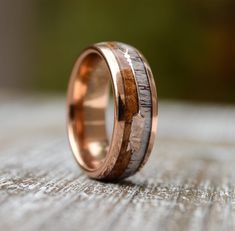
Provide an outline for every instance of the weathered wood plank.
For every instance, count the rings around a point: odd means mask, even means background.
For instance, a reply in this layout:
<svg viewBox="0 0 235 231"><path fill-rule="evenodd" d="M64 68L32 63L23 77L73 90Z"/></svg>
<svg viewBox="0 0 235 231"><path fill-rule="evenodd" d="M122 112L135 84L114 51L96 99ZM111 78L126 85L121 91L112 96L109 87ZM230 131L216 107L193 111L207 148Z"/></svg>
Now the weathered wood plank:
<svg viewBox="0 0 235 231"><path fill-rule="evenodd" d="M98 230L175 230L235 230L235 112L235 108L231 107L183 104L179 103L165 102L160 103L159 128L158 140L150 159L142 171L133 177L118 184L108 184L87 179L81 172L74 161L67 142L65 124L65 101L63 97L52 97L12 96L10 99L8 95L0 98L0 219L0 230Z"/></svg>

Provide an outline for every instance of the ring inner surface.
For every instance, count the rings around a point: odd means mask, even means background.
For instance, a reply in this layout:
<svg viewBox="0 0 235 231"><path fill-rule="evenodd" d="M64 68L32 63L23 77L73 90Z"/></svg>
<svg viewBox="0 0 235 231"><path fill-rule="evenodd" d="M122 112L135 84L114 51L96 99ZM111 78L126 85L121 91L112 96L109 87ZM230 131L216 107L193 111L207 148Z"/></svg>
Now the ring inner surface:
<svg viewBox="0 0 235 231"><path fill-rule="evenodd" d="M103 162L106 156L108 150L109 144L106 131L105 122L105 113L109 97L109 91L110 71L103 57L95 52L90 52L81 60L73 86L73 100L72 107L70 107L70 121L72 121L73 136L79 146L77 148L79 153L74 153L78 159L80 164L86 169L93 170L98 168Z"/></svg>

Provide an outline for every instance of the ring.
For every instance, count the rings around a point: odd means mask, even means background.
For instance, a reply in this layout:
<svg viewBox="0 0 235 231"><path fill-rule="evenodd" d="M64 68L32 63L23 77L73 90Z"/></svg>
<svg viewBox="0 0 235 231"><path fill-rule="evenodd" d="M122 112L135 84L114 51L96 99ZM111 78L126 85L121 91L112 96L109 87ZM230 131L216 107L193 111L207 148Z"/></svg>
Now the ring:
<svg viewBox="0 0 235 231"><path fill-rule="evenodd" d="M106 181L116 181L130 176L137 172L146 162L151 152L156 134L157 120L157 95L153 75L149 66L145 58L138 50L131 46L120 42L105 42L95 44L85 49L78 58L73 68L68 87L67 104L68 108L67 113L68 120L67 123L69 142L76 160L80 166L90 178ZM106 111L108 106L110 84L112 87L114 105L114 112L113 131L110 139L107 134Z"/></svg>

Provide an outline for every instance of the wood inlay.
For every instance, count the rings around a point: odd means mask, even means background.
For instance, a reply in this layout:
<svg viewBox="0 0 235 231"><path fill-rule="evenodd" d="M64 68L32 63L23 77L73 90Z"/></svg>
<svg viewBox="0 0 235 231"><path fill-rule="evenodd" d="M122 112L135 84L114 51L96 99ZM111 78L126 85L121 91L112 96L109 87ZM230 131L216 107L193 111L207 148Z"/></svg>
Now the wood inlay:
<svg viewBox="0 0 235 231"><path fill-rule="evenodd" d="M123 140L119 156L114 167L110 173L106 178L106 180L112 180L121 177L124 173L130 162L132 154L133 154L133 150L129 148L130 146L130 137L133 137L134 142L133 131L133 117L137 114L139 109L138 94L137 86L132 68L123 51L117 43L109 43L109 45L115 55L121 71L122 78L123 78L125 97L124 110L124 114L125 126Z"/></svg>
<svg viewBox="0 0 235 231"><path fill-rule="evenodd" d="M152 105L150 87L146 70L143 61L137 51L132 47L125 44L119 43L110 43L110 47L111 46L119 64L123 77L126 101L125 104L126 105L125 112L126 125L125 134L125 142L124 142L121 150L122 154L119 158L116 165L118 173L122 172L121 178L131 175L137 171L145 155L148 144L151 131L151 113ZM126 164L124 169L123 161ZM123 167L120 169L121 165Z"/></svg>
<svg viewBox="0 0 235 231"><path fill-rule="evenodd" d="M150 86L146 70L143 61L138 53L135 48L128 45L119 43L119 45L126 53L129 58L135 77L138 92L139 106L139 110L138 114L133 117L132 130L130 140L130 147L132 150L132 155L129 163L127 168L122 176L125 177L131 175L137 171L143 159L147 149L150 135L151 131L151 114L152 104Z"/></svg>

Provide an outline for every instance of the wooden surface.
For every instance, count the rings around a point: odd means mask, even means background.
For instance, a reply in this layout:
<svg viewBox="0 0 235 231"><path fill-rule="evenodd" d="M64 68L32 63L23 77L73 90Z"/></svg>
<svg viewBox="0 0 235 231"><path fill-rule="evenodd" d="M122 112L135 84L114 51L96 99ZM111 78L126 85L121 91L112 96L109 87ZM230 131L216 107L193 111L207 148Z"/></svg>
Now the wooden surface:
<svg viewBox="0 0 235 231"><path fill-rule="evenodd" d="M98 182L89 179L81 173L72 156L66 136L64 97L58 97L6 96L2 95L0 99L0 222L0 231L55 230L145 230L214 230L235 230L235 107L198 105L167 102L160 102L159 132L156 145L148 163L140 173L118 184L110 184Z"/></svg>

